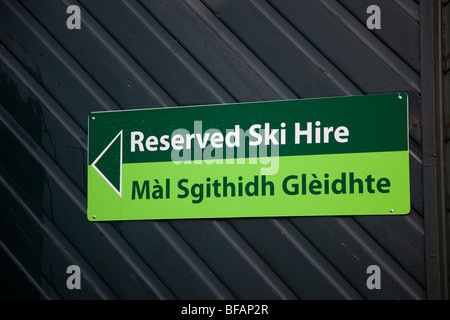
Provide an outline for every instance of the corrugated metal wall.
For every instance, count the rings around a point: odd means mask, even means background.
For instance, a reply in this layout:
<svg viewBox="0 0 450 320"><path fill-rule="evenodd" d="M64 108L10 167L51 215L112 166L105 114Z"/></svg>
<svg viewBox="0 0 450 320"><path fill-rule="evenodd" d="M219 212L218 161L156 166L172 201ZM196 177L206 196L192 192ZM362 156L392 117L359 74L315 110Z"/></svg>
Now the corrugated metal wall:
<svg viewBox="0 0 450 320"><path fill-rule="evenodd" d="M280 0L186 0L92 1L44 0L0 0L0 261L2 270L0 292L1 298L86 299L425 299L431 289L427 270L422 143L422 82L434 80L422 77L420 30L422 18L419 1L409 0ZM86 217L87 118L91 111L351 95L391 92L407 91L410 97L410 126L411 212L408 216L306 217L301 218L147 221L92 223ZM366 26L367 6L378 4L382 11L381 30L369 30ZM74 263L81 268L82 290L68 290L66 268ZM368 265L378 265L381 270L381 290L369 290L366 285ZM81 29L68 30L66 8L73 3L81 8Z"/></svg>

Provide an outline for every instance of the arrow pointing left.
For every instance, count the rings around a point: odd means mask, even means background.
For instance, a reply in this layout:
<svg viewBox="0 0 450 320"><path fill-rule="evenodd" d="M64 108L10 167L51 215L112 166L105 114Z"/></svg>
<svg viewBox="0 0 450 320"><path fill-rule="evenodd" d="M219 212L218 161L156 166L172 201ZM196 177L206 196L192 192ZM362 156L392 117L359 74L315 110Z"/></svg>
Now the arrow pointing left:
<svg viewBox="0 0 450 320"><path fill-rule="evenodd" d="M92 166L109 185L121 198L122 196L122 178L123 150L123 131L122 129L100 154L92 164ZM118 145L119 149L119 152L114 152ZM117 178L117 170L118 170L119 175ZM116 168L117 165L120 168Z"/></svg>

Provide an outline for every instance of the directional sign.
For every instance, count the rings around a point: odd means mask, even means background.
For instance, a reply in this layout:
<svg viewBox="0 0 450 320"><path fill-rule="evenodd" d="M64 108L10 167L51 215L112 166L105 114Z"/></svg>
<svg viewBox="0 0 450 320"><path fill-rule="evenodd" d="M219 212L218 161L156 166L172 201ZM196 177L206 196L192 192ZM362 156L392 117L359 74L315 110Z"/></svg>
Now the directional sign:
<svg viewBox="0 0 450 320"><path fill-rule="evenodd" d="M342 97L150 109L90 113L89 120L88 198L88 219L92 221L158 219L258 217L338 215L393 215L406 214L410 212L408 118L408 95L403 93Z"/></svg>

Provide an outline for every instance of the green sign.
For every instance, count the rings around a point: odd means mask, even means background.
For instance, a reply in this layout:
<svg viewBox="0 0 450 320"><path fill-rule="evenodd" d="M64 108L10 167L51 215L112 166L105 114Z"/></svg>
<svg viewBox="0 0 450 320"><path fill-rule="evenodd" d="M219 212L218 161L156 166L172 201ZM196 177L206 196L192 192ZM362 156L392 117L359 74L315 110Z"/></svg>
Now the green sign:
<svg viewBox="0 0 450 320"><path fill-rule="evenodd" d="M392 215L407 214L410 210L408 120L408 97L405 93L310 99L166 108L91 113L89 117L88 192L88 219L92 221L121 220L253 217L349 215Z"/></svg>

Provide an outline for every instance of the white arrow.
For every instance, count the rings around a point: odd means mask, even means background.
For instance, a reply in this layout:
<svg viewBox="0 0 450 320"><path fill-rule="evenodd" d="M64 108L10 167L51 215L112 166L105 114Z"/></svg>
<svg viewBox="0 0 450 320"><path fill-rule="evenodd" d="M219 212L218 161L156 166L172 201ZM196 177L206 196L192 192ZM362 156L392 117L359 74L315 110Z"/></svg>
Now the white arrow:
<svg viewBox="0 0 450 320"><path fill-rule="evenodd" d="M100 175L113 189L121 198L122 196L122 174L123 152L122 153L123 146L123 130L121 130L116 136L108 145L96 159L92 164L92 166ZM120 135L120 184L119 191L109 180L96 166L96 164L105 153L115 141Z"/></svg>

